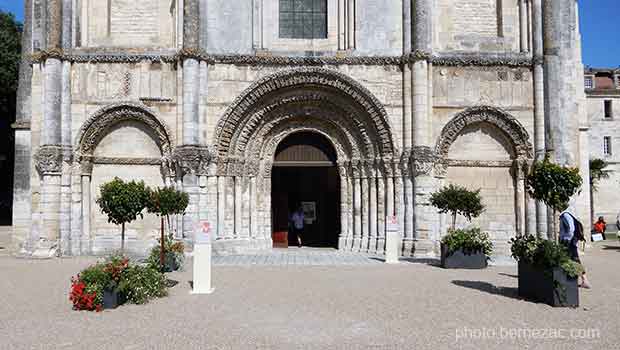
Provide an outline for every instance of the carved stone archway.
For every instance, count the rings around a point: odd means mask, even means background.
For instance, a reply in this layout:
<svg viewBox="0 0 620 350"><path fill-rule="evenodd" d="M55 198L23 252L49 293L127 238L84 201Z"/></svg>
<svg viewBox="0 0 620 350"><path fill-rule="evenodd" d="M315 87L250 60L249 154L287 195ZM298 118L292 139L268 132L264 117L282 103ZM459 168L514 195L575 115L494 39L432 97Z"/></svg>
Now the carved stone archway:
<svg viewBox="0 0 620 350"><path fill-rule="evenodd" d="M497 128L510 140L517 158L524 159L531 159L533 156L533 150L527 131L516 118L499 108L488 106L478 106L469 108L457 114L443 129L437 143L436 150L437 155L441 158L446 159L451 145L466 127L478 123L489 123Z"/></svg>
<svg viewBox="0 0 620 350"><path fill-rule="evenodd" d="M157 163L161 164L164 172L171 175L175 170L172 161L173 141L171 136L172 134L166 125L156 117L156 113L144 105L131 102L125 102L109 105L104 107L95 112L81 127L76 138L75 148L75 161L81 164L84 172L88 173L92 167L93 155L96 147L99 143L109 132L113 127L119 123L127 121L135 121L147 127L153 134L162 154L162 158L158 160L150 159L119 159L114 161L119 163L134 164L150 164Z"/></svg>
<svg viewBox="0 0 620 350"><path fill-rule="evenodd" d="M393 185L393 173L385 168L392 169L396 152L388 116L383 106L369 91L351 78L335 70L322 68L299 68L279 72L260 79L243 92L228 109L217 125L214 159L218 186L217 197L218 208L215 251L226 252L271 247L271 176L275 152L279 143L292 133L311 132L324 136L336 149L341 188L341 220L340 249L370 251L383 250L386 185L389 178ZM392 194L389 201L395 201Z"/></svg>

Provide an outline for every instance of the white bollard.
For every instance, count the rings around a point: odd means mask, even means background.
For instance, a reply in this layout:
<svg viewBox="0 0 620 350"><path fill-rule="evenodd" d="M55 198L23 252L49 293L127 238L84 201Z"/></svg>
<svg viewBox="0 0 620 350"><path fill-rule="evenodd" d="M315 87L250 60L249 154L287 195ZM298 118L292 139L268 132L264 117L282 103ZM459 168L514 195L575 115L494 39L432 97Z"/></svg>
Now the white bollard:
<svg viewBox="0 0 620 350"><path fill-rule="evenodd" d="M191 294L211 294L214 290L211 284L211 266L212 248L210 236L210 228L209 223L204 222L201 226L201 229L196 230L197 234L194 242L193 261L193 288Z"/></svg>
<svg viewBox="0 0 620 350"><path fill-rule="evenodd" d="M387 216L386 219L386 240L385 263L390 264L395 264L399 263L398 257L399 257L398 251L400 238L399 227L398 220L396 216Z"/></svg>

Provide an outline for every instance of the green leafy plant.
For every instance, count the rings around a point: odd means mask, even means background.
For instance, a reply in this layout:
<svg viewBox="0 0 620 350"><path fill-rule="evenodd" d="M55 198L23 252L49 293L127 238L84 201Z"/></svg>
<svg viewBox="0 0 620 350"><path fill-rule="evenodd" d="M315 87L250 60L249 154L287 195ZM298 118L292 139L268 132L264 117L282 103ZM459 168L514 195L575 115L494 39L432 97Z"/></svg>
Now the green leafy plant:
<svg viewBox="0 0 620 350"><path fill-rule="evenodd" d="M484 206L480 194L480 189L475 191L471 191L464 187L451 184L448 186L443 188L439 191L432 194L430 200L431 204L437 208L438 208L441 213L451 213L452 219L452 225L451 227L454 231L456 224L456 220L457 214L463 215L467 220L471 222L472 218L478 217L484 210Z"/></svg>
<svg viewBox="0 0 620 350"><path fill-rule="evenodd" d="M557 212L565 210L569 205L570 198L578 192L582 185L583 181L579 173L579 168L565 167L552 163L547 156L543 161L535 162L530 173L527 177L527 186L528 192L534 199L542 201L547 205L552 208L555 220L557 220ZM555 227L554 238L557 238L559 227L556 221Z"/></svg>
<svg viewBox="0 0 620 350"><path fill-rule="evenodd" d="M160 242L166 242L164 230L164 216L170 223L170 215L174 215L183 214L189 203L189 196L186 192L179 191L171 187L165 187L149 191L149 200L147 204L147 209L149 213L154 213L160 217L161 225L160 229L161 233ZM166 252L166 244L160 244L159 250L160 258L160 266L163 272L165 268Z"/></svg>
<svg viewBox="0 0 620 350"><path fill-rule="evenodd" d="M143 181L137 182L136 181L126 182L117 177L113 180L107 183L102 184L100 188L101 195L96 201L102 212L108 216L108 221L121 226L121 252L124 252L125 230L125 224L134 221L138 217L143 218L142 212L146 207L149 201L149 191Z"/></svg>
<svg viewBox="0 0 620 350"><path fill-rule="evenodd" d="M166 237L164 240L164 249L165 253L163 266L161 260L161 240L158 240L159 244L152 248L147 260L147 264L153 268L160 269L164 272L170 272L175 267L182 267L184 260L184 246L183 242L173 240Z"/></svg>
<svg viewBox="0 0 620 350"><path fill-rule="evenodd" d="M483 252L488 258L492 253L493 246L488 234L487 232L481 232L480 228L475 227L468 229L463 229L451 230L447 235L442 238L441 243L447 247L449 256L460 249L466 254L470 254L479 252Z"/></svg>
<svg viewBox="0 0 620 350"><path fill-rule="evenodd" d="M149 266L133 265L123 271L119 287L119 291L124 294L128 301L135 304L142 304L146 303L152 299L162 297L167 295L166 277L160 271Z"/></svg>
<svg viewBox="0 0 620 350"><path fill-rule="evenodd" d="M570 259L569 253L567 247L557 242L536 237L531 234L526 236L521 236L511 239L511 251L512 257L519 261L544 270L548 270L556 268L560 268L571 278L576 278L581 275L584 271L583 267L578 263Z"/></svg>

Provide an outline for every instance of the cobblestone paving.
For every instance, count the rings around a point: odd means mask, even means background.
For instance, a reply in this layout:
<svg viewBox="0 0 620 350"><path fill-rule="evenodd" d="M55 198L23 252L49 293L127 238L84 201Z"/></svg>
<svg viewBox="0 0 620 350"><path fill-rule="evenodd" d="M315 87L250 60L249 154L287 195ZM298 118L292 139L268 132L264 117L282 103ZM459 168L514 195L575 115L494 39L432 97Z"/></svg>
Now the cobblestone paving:
<svg viewBox="0 0 620 350"><path fill-rule="evenodd" d="M331 249L317 249L303 248L276 249L271 252L246 255L217 256L213 258L213 264L217 266L228 266L269 265L278 266L295 265L318 266L343 265L375 265L383 263L383 258L379 256L370 254L352 253L341 252Z"/></svg>

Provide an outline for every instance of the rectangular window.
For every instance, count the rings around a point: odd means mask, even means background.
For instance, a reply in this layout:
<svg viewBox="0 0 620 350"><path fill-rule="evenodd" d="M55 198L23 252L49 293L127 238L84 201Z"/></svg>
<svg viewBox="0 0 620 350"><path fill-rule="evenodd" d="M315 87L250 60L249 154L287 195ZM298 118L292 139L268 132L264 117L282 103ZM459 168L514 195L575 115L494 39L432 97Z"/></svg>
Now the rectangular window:
<svg viewBox="0 0 620 350"><path fill-rule="evenodd" d="M593 81L592 77L585 77L585 89L593 89Z"/></svg>
<svg viewBox="0 0 620 350"><path fill-rule="evenodd" d="M612 119L613 117L612 100L605 100L604 103L604 115L606 119Z"/></svg>
<svg viewBox="0 0 620 350"><path fill-rule="evenodd" d="M323 39L327 38L327 0L280 0L279 5L279 37L291 39Z"/></svg>
<svg viewBox="0 0 620 350"><path fill-rule="evenodd" d="M612 154L612 144L611 137L609 136L605 136L603 140L604 154L606 156L611 156Z"/></svg>

